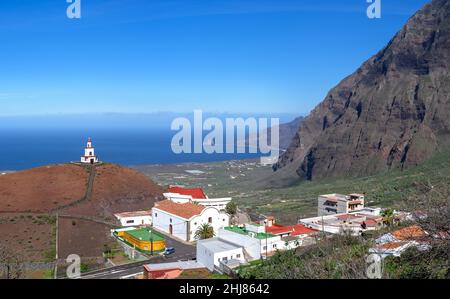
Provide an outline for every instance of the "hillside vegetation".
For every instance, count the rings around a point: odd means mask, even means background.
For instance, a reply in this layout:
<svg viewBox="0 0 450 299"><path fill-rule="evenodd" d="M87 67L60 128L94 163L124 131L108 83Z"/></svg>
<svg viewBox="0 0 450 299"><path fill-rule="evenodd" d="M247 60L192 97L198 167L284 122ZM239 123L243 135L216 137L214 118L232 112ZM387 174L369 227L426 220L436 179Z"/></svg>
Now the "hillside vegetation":
<svg viewBox="0 0 450 299"><path fill-rule="evenodd" d="M294 186L281 188L266 188L263 184L259 184L259 178L272 171L269 166L262 166L256 161L230 161L201 164L197 163L180 164L168 166L157 165L140 167L139 169L149 175L157 182L165 185L172 184L203 187L210 197L216 197L232 196L237 202L240 208L276 216L279 222L290 223L296 223L299 217L316 216L317 199L318 195L329 193L365 193L368 205L399 208L407 206L409 196L423 194L431 188L441 186L450 186L450 150L438 153L432 158L416 167L405 170L394 170L370 176L336 178L302 182ZM185 172L190 169L202 170L204 174L190 175Z"/></svg>

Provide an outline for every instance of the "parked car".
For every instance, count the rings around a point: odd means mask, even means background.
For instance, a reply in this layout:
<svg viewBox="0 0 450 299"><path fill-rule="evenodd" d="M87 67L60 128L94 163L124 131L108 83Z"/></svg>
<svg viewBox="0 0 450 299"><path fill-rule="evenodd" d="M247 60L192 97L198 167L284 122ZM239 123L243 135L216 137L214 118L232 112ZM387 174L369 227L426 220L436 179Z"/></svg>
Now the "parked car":
<svg viewBox="0 0 450 299"><path fill-rule="evenodd" d="M165 256L171 255L171 254L175 253L175 248L171 247L167 248L166 247L163 253Z"/></svg>

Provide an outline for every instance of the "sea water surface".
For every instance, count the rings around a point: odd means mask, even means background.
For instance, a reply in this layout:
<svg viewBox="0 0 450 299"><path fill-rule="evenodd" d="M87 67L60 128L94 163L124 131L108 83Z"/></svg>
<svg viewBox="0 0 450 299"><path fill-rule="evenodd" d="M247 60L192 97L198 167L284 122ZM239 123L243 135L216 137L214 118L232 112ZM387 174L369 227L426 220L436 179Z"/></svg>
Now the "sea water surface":
<svg viewBox="0 0 450 299"><path fill-rule="evenodd" d="M129 166L148 164L163 164L193 162L207 162L240 159L255 158L259 156L258 154L174 154L171 148L171 139L176 132L164 129L138 129L134 128L126 129L97 129L93 130L72 128L68 129L48 128L38 128L34 129L26 128L0 130L0 171L11 171L20 170L52 164L65 163L73 161L78 162L84 153L84 149L88 137L92 137L96 153L101 161L114 163Z"/></svg>

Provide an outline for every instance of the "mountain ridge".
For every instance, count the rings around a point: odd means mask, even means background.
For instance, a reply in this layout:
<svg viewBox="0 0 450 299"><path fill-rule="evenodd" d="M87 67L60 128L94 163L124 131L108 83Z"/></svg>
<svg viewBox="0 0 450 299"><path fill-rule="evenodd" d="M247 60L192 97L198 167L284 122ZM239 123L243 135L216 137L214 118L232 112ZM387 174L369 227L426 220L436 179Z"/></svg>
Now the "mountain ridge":
<svg viewBox="0 0 450 299"><path fill-rule="evenodd" d="M288 149L274 166L275 177L270 179L276 182L288 178L289 182L297 180L310 180L329 177L366 175L393 169L402 169L417 165L431 157L439 150L450 144L450 123L449 119L450 103L450 0L434 0L416 13L383 49L366 61L352 74L345 78L327 94L326 98L302 122Z"/></svg>

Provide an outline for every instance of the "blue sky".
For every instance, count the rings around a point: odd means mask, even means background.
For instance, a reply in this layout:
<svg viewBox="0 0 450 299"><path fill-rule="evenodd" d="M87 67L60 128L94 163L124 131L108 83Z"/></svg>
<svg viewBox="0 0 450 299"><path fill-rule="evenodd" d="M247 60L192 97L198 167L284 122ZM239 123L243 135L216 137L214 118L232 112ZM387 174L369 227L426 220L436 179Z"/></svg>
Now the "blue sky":
<svg viewBox="0 0 450 299"><path fill-rule="evenodd" d="M404 1L382 0L382 19L372 21L366 17L366 0L127 0L82 0L82 20L71 20L66 17L67 3L63 0L9 0L0 2L0 115L109 112L148 112L163 111L188 112L197 109L215 112L283 112L306 114L325 97L327 91L385 45L415 11L425 4L426 0L412 0Z"/></svg>

